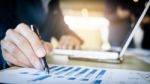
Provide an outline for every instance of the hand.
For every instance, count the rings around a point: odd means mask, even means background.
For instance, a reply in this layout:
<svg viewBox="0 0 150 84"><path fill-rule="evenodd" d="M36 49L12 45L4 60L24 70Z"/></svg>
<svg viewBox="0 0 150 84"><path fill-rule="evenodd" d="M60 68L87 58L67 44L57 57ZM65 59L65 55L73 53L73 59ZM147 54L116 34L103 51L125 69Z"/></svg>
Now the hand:
<svg viewBox="0 0 150 84"><path fill-rule="evenodd" d="M126 9L122 9L121 7L117 7L117 8L116 12L119 18L123 20L129 17L130 15L130 11Z"/></svg>
<svg viewBox="0 0 150 84"><path fill-rule="evenodd" d="M1 39L1 44L2 52L3 56L6 61L10 66L13 65L24 67L33 67L39 69L43 69L43 66L40 61L39 58L45 56L49 51L50 49L51 51L51 45L49 43L43 42L43 45L37 35L32 31L30 29L28 26L22 23L18 25L15 29L11 29L7 30L5 38L2 41Z"/></svg>
<svg viewBox="0 0 150 84"><path fill-rule="evenodd" d="M60 39L59 41L58 48L65 49L77 49L75 50L80 49L81 49L82 41L76 37L75 36L67 35L63 35Z"/></svg>

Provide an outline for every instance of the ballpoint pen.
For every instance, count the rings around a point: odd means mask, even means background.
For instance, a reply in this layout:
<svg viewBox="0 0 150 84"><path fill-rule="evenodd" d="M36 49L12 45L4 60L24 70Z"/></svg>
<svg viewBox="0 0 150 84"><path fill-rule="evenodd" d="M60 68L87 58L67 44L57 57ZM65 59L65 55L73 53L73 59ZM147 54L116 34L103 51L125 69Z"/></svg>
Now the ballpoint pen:
<svg viewBox="0 0 150 84"><path fill-rule="evenodd" d="M39 58L42 60L42 61L44 65L44 69L49 75L49 70L48 65L46 61L46 57ZM33 25L30 26L31 30L35 32L41 41L41 37L39 32L37 28L38 27L36 27Z"/></svg>

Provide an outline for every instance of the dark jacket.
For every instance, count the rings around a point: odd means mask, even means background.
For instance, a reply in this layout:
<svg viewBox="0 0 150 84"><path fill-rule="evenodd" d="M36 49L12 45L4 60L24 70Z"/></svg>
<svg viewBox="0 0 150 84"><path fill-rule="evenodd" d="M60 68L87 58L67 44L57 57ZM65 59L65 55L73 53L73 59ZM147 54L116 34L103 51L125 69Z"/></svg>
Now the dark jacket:
<svg viewBox="0 0 150 84"><path fill-rule="evenodd" d="M45 13L43 8L41 0L0 0L0 40L2 40L5 36L5 32L6 34L7 29L11 28L15 28L17 24L21 23L22 22L28 24L28 25L35 24L39 29L43 39L46 41L50 41L50 38L53 36L57 38L59 41L60 36L70 34L68 35L73 35L77 37L72 31L68 29L68 27L64 22L63 16L60 9L59 4L59 0L51 0L51 1L48 6L49 7L49 11L48 14ZM2 56L1 49L0 52L0 69L7 67L4 65L6 64L3 59Z"/></svg>

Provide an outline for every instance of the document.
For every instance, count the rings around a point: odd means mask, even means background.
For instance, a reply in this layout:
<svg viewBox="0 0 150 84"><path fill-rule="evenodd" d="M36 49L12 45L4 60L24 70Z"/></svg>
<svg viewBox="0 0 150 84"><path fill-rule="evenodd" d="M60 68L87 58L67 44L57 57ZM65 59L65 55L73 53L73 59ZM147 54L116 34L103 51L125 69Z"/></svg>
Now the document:
<svg viewBox="0 0 150 84"><path fill-rule="evenodd" d="M6 70L0 71L0 83L10 83L27 84L150 84L150 72L146 72L129 70L114 69L100 68L89 67L77 66L73 66L55 65L51 65L50 67L49 65L50 74L47 74L46 72L34 69L28 68L23 68L10 70Z"/></svg>
<svg viewBox="0 0 150 84"><path fill-rule="evenodd" d="M130 48L126 53L126 55L130 56L134 56L143 61L149 64L150 64L150 50L146 50L138 48L133 48L135 49Z"/></svg>

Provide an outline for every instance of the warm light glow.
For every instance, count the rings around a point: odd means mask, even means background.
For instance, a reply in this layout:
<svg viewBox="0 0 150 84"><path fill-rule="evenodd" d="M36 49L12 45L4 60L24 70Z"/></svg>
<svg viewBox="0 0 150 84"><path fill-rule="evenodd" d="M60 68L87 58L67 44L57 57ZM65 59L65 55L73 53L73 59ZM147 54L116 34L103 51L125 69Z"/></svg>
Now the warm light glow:
<svg viewBox="0 0 150 84"><path fill-rule="evenodd" d="M74 30L80 28L92 29L97 28L95 29L100 28L104 28L108 27L109 23L109 22L106 18L102 17L90 17L76 16L65 16L64 19L66 23L67 24L69 24L67 25L71 28L70 29Z"/></svg>
<svg viewBox="0 0 150 84"><path fill-rule="evenodd" d="M81 14L86 17L87 15L88 17L88 9L84 8L81 10Z"/></svg>
<svg viewBox="0 0 150 84"><path fill-rule="evenodd" d="M84 32L89 31L91 31L87 34L89 35L82 35L84 36L88 36L84 38L88 38L88 42L89 41L92 39L92 41L94 41L96 43L93 44L94 45L97 43L95 41L97 41L99 40L97 39L101 39L101 43L103 44L98 43L101 45L102 45L101 48L101 49L106 50L110 48L110 46L108 42L108 32L109 34L108 30L109 22L105 17L96 16L98 17L95 16L95 17L90 16L92 17L88 16L65 16L64 19L66 23L69 27L71 29L75 31L79 31L82 30L80 31L84 30ZM98 36L93 37L93 38L92 37L93 36L94 36L94 34L99 36L99 38L97 38L96 37ZM95 34L98 32L99 32L99 34ZM96 38L96 39L95 40L93 39L94 38ZM98 44L96 45L99 46ZM89 44L88 45L89 47Z"/></svg>
<svg viewBox="0 0 150 84"><path fill-rule="evenodd" d="M140 0L132 0L136 3Z"/></svg>

